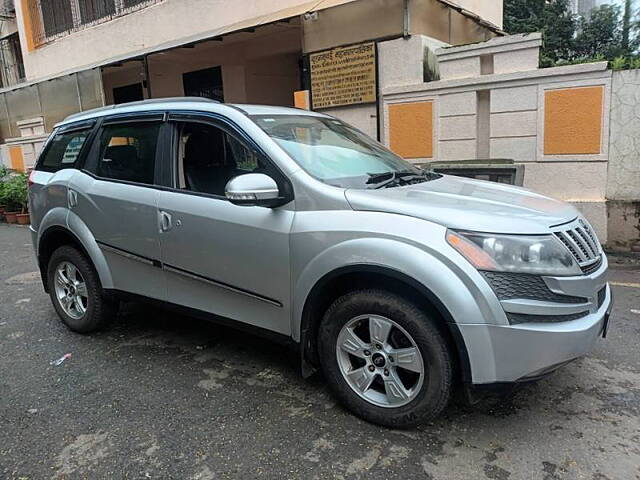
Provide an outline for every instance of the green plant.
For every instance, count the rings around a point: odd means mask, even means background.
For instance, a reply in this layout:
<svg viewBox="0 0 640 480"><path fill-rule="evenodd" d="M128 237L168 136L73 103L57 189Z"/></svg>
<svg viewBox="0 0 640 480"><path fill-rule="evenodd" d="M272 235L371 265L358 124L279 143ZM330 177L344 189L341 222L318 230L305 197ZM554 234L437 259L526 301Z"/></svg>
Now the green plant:
<svg viewBox="0 0 640 480"><path fill-rule="evenodd" d="M8 177L9 171L6 167L2 166L0 166L0 206L6 206L7 202L5 196L6 198L5 191L5 181L6 181Z"/></svg>
<svg viewBox="0 0 640 480"><path fill-rule="evenodd" d="M627 62L628 58L621 56L619 56L614 58L614 59L610 61L610 68L613 70L622 70L626 68L627 68L628 63Z"/></svg>
<svg viewBox="0 0 640 480"><path fill-rule="evenodd" d="M3 181L3 185L0 193L2 196L0 202L4 201L8 211L20 211L24 214L28 208L27 197L27 187L28 175L25 173L18 173L20 174L13 175Z"/></svg>

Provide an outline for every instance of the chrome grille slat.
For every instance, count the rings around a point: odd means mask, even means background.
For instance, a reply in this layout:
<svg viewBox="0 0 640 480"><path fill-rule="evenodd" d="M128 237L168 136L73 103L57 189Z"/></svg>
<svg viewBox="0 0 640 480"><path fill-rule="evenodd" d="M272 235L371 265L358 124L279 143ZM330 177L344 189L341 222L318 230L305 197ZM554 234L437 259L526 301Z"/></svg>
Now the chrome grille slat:
<svg viewBox="0 0 640 480"><path fill-rule="evenodd" d="M584 257L585 261L590 259L590 255L583 241L578 235L575 230L570 230L566 232L568 236L569 236L573 239L580 251Z"/></svg>
<svg viewBox="0 0 640 480"><path fill-rule="evenodd" d="M603 252L600 244L597 238L589 225L585 223L584 225L583 223L583 228L586 233L590 239L592 243L596 248L595 249L596 254L598 255Z"/></svg>
<svg viewBox="0 0 640 480"><path fill-rule="evenodd" d="M584 242L588 248L590 256L593 257L597 256L597 250L590 240L587 236L582 227L578 227L576 230L578 234L584 241Z"/></svg>
<svg viewBox="0 0 640 480"><path fill-rule="evenodd" d="M564 235L563 235L559 232L554 232L555 236L561 241L570 252L577 261L579 257L578 254L565 237Z"/></svg>
<svg viewBox="0 0 640 480"><path fill-rule="evenodd" d="M565 240L565 242L570 244L572 248L571 247L572 252L578 263L582 263L588 259L583 250L577 243L571 234L571 231L564 232L558 232Z"/></svg>
<svg viewBox="0 0 640 480"><path fill-rule="evenodd" d="M600 244L595 234L589 224L581 218L561 227L553 232L555 236L559 239L572 255L585 274L588 274L596 270L601 263L602 251Z"/></svg>

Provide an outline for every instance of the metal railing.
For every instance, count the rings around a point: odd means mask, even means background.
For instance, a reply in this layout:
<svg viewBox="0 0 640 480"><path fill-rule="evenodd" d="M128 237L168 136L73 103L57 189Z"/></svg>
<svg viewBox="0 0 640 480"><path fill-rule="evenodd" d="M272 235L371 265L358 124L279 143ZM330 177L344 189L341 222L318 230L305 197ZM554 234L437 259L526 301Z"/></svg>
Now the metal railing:
<svg viewBox="0 0 640 480"><path fill-rule="evenodd" d="M33 40L36 45L40 45L93 25L105 22L117 17L123 16L153 4L159 3L164 0L29 0L30 15L33 23Z"/></svg>
<svg viewBox="0 0 640 480"><path fill-rule="evenodd" d="M16 33L0 40L0 88L11 86L22 82L25 78L25 73L21 48L18 34Z"/></svg>

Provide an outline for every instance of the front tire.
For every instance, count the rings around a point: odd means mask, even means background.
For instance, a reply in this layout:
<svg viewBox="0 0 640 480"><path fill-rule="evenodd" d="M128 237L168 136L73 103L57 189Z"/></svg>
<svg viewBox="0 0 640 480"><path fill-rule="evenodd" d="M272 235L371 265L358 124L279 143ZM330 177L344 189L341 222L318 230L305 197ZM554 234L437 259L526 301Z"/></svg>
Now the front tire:
<svg viewBox="0 0 640 480"><path fill-rule="evenodd" d="M47 270L49 291L53 305L59 317L68 328L77 333L89 333L100 329L116 315L116 304L104 297L98 276L89 260L78 250L70 246L62 246L55 250L50 259Z"/></svg>
<svg viewBox="0 0 640 480"><path fill-rule="evenodd" d="M416 305L401 296L381 290L363 290L349 293L336 300L327 311L320 326L318 344L320 366L333 392L349 410L366 421L389 427L408 428L430 420L437 416L447 404L451 395L453 366L446 340L431 317Z"/></svg>

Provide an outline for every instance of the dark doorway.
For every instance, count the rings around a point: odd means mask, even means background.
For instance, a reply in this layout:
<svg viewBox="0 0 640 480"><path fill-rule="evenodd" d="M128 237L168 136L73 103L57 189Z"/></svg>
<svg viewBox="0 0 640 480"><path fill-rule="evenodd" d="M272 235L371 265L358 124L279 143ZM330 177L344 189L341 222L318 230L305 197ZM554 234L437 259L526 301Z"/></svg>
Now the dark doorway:
<svg viewBox="0 0 640 480"><path fill-rule="evenodd" d="M113 95L114 103L117 104L126 103L135 101L139 101L144 99L142 83L137 83L119 87L113 88Z"/></svg>
<svg viewBox="0 0 640 480"><path fill-rule="evenodd" d="M189 72L183 74L183 84L185 96L195 96L208 98L222 102L224 101L223 85L222 76L222 71L220 66Z"/></svg>

